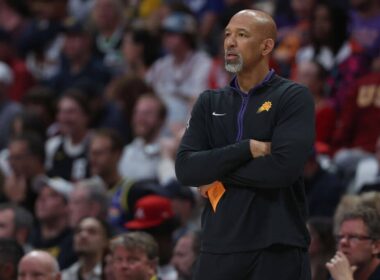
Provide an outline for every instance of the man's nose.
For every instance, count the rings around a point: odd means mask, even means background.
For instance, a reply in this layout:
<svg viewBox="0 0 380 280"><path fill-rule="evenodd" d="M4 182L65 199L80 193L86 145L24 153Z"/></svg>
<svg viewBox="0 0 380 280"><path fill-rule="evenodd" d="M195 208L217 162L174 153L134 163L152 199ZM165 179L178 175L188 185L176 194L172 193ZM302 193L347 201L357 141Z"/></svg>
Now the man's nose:
<svg viewBox="0 0 380 280"><path fill-rule="evenodd" d="M231 35L226 38L225 41L225 45L227 48L236 47L236 38L235 36L231 34Z"/></svg>
<svg viewBox="0 0 380 280"><path fill-rule="evenodd" d="M347 236L343 236L339 241L339 244L337 245L342 246L347 246L349 243L349 238Z"/></svg>

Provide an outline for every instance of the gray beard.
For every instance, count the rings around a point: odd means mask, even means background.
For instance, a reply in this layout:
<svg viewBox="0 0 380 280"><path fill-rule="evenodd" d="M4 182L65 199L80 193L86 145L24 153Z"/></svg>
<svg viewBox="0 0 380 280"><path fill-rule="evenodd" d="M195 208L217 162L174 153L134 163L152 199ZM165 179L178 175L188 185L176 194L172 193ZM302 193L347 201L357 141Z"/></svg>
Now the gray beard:
<svg viewBox="0 0 380 280"><path fill-rule="evenodd" d="M235 63L233 63L227 62L225 59L225 67L226 71L230 72L231 73L237 73L241 71L243 67L243 61L241 56L239 54L238 59L239 60Z"/></svg>

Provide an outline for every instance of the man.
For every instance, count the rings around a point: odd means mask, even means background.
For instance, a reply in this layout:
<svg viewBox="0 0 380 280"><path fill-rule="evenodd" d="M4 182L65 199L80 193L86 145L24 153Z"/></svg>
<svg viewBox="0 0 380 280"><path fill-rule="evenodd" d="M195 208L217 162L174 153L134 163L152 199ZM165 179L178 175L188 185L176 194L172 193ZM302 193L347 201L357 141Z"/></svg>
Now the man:
<svg viewBox="0 0 380 280"><path fill-rule="evenodd" d="M46 152L46 166L49 176L55 177L56 176L61 177L67 180L74 181L89 177L89 169L87 156L88 150L88 145L91 135L89 128L89 124L91 116L91 109L89 105L89 100L82 90L76 89L68 89L58 101L57 123L61 134L48 139L45 146Z"/></svg>
<svg viewBox="0 0 380 280"><path fill-rule="evenodd" d="M119 236L112 240L111 243L112 265L114 269L114 273L113 273L115 280L131 280L135 279L148 280L157 280L156 274L158 262L158 245L152 236L144 232L131 232Z"/></svg>
<svg viewBox="0 0 380 280"><path fill-rule="evenodd" d="M170 129L174 132L178 129L184 127L190 111L191 107L201 91L205 90L208 85L209 74L211 70L211 59L207 54L197 49L196 43L197 39L197 26L196 21L191 15L180 12L173 12L166 17L163 21L162 27L163 31L163 45L168 54L154 63L146 75L146 79L164 102L168 109L168 124Z"/></svg>
<svg viewBox="0 0 380 280"><path fill-rule="evenodd" d="M173 256L171 262L177 271L179 280L191 280L192 278L194 265L197 258L198 258L200 246L200 237L199 233L195 232L189 232L179 239L174 249Z"/></svg>
<svg viewBox="0 0 380 280"><path fill-rule="evenodd" d="M29 251L28 237L33 228L33 217L30 212L23 208L19 206L13 204L5 203L0 203L0 238L13 238L23 247L25 251Z"/></svg>
<svg viewBox="0 0 380 280"><path fill-rule="evenodd" d="M302 176L303 167L312 149L314 137L314 111L312 97L306 88L275 75L273 70L269 70L268 61L276 39L276 26L272 18L263 12L252 10L243 10L234 15L225 29L225 65L227 70L236 73L230 85L220 90L204 92L199 98L193 109L190 121L178 151L176 163L176 171L179 181L184 185L202 185L211 184L200 188L201 192L209 198L203 213L202 233L202 246L195 273L194 279L310 279L310 270L307 249L309 241L306 225L306 201Z"/></svg>
<svg viewBox="0 0 380 280"><path fill-rule="evenodd" d="M55 258L46 252L36 250L29 253L22 258L19 264L18 271L18 280L36 279L36 278L43 280L60 280L61 276L58 263Z"/></svg>
<svg viewBox="0 0 380 280"><path fill-rule="evenodd" d="M44 167L45 153L43 140L35 134L28 132L18 136L12 137L8 145L8 160L12 173L6 177L4 189L4 194L7 201L16 203L24 207L28 210L32 212L34 211L34 206L37 195L32 187L34 181L44 174Z"/></svg>
<svg viewBox="0 0 380 280"><path fill-rule="evenodd" d="M130 231L143 231L152 235L156 241L159 247L159 264L157 274L160 279L167 280L172 280L177 279L177 274L173 266L170 262L173 251L173 236L175 231L178 226L178 222L172 209L171 203L170 199L159 195L151 194L152 195L147 195L137 200L134 213L134 219L126 223L126 228Z"/></svg>
<svg viewBox="0 0 380 280"><path fill-rule="evenodd" d="M88 217L81 220L76 229L74 236L74 250L77 254L79 258L79 261L75 263L69 268L62 272L62 280L78 280L82 279L97 280L102 280L102 262L106 249L108 246L109 231L105 223L98 219L93 217Z"/></svg>
<svg viewBox="0 0 380 280"><path fill-rule="evenodd" d="M17 268L18 264L24 253L22 247L13 239L4 238L0 237L0 280L17 280Z"/></svg>
<svg viewBox="0 0 380 280"><path fill-rule="evenodd" d="M326 265L331 275L334 280L373 280L380 279L380 217L376 210L371 207L360 206L344 214L339 227L339 231L337 237L337 246L338 250L335 255Z"/></svg>
<svg viewBox="0 0 380 280"><path fill-rule="evenodd" d="M104 182L106 186L109 198L108 220L111 225L121 229L125 222L127 212L129 211L128 207L127 198L132 182L128 179L121 176L118 169L119 160L120 160L123 149L123 142L120 136L116 131L109 129L102 129L94 132L91 139L89 149L89 158L91 169L91 174L94 176L99 176Z"/></svg>
<svg viewBox="0 0 380 280"><path fill-rule="evenodd" d="M61 269L65 269L76 261L76 256L72 249L73 235L72 231L69 227L68 220L68 199L73 187L70 183L60 178L49 178L45 177L36 182L35 188L39 193L36 201L35 210L36 218L39 226L32 232L30 240L33 247L37 249L41 249L47 251L57 258Z"/></svg>
<svg viewBox="0 0 380 280"><path fill-rule="evenodd" d="M322 65L315 61L303 61L298 63L295 81L309 88L310 91L314 98L316 114L316 136L315 140L318 145L322 145L328 148L326 152L330 152L334 130L336 127L336 111L332 102L328 96L328 92L326 91L327 85L327 72Z"/></svg>
<svg viewBox="0 0 380 280"><path fill-rule="evenodd" d="M73 18L69 18L64 22L63 31L65 32L63 40L63 44L60 69L57 74L48 81L49 85L60 95L66 90L72 87L78 87L78 86L86 83L93 84L101 91L109 81L110 75L102 62L95 58L92 49L92 40L89 32L84 25Z"/></svg>
<svg viewBox="0 0 380 280"><path fill-rule="evenodd" d="M370 73L364 75L357 79L350 89L339 117L337 121L337 126L333 136L333 145L336 152L334 156L334 163L340 172L348 182L355 176L358 165L360 161L372 158L376 148L376 142L380 136L380 126L376 124L380 122L380 108L378 102L378 94L380 87L380 55L376 58L374 58L370 68ZM359 191L352 188L355 185L351 185L348 191Z"/></svg>
<svg viewBox="0 0 380 280"><path fill-rule="evenodd" d="M81 219L85 217L95 217L100 219L105 220L107 216L108 206L108 199L105 187L103 181L97 177L93 177L91 178L82 180L75 183L75 187L70 194L68 202L69 220L69 224L71 228L76 228Z"/></svg>
<svg viewBox="0 0 380 280"><path fill-rule="evenodd" d="M166 113L166 107L158 96L151 94L146 94L139 97L135 105L132 118L132 126L135 137L133 141L125 147L119 164L119 170L121 175L135 181L142 180L153 179L157 180L159 176L158 173L158 168L161 157L160 154L160 145L159 140L161 129L165 123Z"/></svg>

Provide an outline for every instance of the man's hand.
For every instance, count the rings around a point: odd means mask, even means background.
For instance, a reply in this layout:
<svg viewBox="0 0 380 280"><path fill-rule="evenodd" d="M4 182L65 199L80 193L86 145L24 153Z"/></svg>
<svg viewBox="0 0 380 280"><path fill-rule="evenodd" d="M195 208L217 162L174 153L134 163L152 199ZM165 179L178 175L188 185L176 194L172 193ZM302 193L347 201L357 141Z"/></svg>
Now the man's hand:
<svg viewBox="0 0 380 280"><path fill-rule="evenodd" d="M209 185L203 185L198 187L198 190L202 197L207 198L208 198L208 194L207 193L208 189L213 185L211 184L207 184Z"/></svg>
<svg viewBox="0 0 380 280"><path fill-rule="evenodd" d="M271 148L271 142L262 142L257 140L251 139L250 142L250 148L253 158L258 158L256 157L264 156L270 154Z"/></svg>
<svg viewBox="0 0 380 280"><path fill-rule="evenodd" d="M326 263L326 266L330 273L333 279L338 280L353 280L353 274L356 269L356 267L354 266L350 266L350 264L347 258L342 252L338 251L337 251L335 255L330 261Z"/></svg>

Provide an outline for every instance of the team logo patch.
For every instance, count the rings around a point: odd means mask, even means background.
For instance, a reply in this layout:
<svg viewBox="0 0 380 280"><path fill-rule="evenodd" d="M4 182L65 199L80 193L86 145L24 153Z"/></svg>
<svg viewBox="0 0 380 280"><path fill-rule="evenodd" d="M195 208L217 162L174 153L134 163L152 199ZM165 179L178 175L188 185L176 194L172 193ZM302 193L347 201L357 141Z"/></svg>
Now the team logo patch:
<svg viewBox="0 0 380 280"><path fill-rule="evenodd" d="M269 101L266 101L266 103L265 101L257 111L257 113L260 113L264 111L269 111L271 109L272 105L273 104Z"/></svg>

